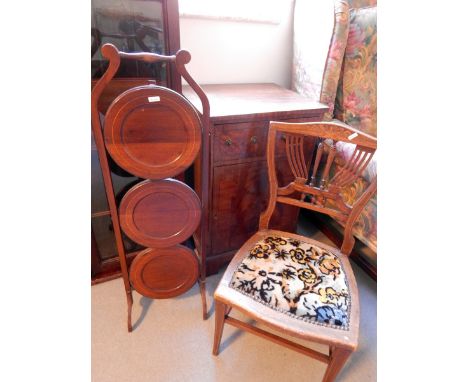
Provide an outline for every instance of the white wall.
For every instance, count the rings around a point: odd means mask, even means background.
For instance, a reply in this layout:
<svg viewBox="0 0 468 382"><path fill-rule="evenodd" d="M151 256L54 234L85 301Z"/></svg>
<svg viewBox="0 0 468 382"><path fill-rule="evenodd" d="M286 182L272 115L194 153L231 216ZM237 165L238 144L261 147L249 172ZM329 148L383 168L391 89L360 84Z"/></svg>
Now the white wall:
<svg viewBox="0 0 468 382"><path fill-rule="evenodd" d="M193 60L187 66L190 73L198 83L205 84L234 83L257 83L270 82L289 88L291 81L292 49L292 19L293 1L282 0L279 4L281 17L278 24L240 21L232 21L219 19L192 18L181 15L180 22L181 48L190 51Z"/></svg>

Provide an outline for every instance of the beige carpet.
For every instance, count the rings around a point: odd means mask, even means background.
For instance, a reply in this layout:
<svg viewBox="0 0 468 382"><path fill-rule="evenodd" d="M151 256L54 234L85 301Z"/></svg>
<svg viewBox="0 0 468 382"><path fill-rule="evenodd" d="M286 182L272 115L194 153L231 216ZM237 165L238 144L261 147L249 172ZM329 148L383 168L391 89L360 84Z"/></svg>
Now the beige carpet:
<svg viewBox="0 0 468 382"><path fill-rule="evenodd" d="M135 330L128 334L126 327L126 300L122 278L92 286L92 382L147 382L151 381L178 382L186 381L209 382L213 381L280 382L321 381L325 370L325 364L260 338L227 325L225 327L219 356L214 358L211 354L214 327L212 295L222 273L207 278L208 305L210 316L207 321L202 321L200 296L197 284L184 295L174 299L164 300L150 300L134 292L133 319ZM338 377L337 381L361 382L376 381L376 283L353 264L360 292L361 313L360 342L358 350L352 356ZM301 232L320 240L327 241L320 232L315 232L309 227ZM320 345L302 343L324 352L326 348ZM234 312L232 316L245 319L241 314Z"/></svg>

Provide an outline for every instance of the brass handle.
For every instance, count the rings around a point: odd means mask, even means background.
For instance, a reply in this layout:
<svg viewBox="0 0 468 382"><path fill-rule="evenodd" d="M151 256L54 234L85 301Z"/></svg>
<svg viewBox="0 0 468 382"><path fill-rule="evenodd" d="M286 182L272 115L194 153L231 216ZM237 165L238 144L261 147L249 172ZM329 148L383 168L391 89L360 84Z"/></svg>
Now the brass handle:
<svg viewBox="0 0 468 382"><path fill-rule="evenodd" d="M286 137L284 134L280 136L282 137L280 138L282 141L286 141Z"/></svg>
<svg viewBox="0 0 468 382"><path fill-rule="evenodd" d="M225 141L225 145L230 146L232 145L232 140L230 138L226 138Z"/></svg>
<svg viewBox="0 0 468 382"><path fill-rule="evenodd" d="M252 144L256 144L257 142L257 137L256 136L252 136L250 140Z"/></svg>

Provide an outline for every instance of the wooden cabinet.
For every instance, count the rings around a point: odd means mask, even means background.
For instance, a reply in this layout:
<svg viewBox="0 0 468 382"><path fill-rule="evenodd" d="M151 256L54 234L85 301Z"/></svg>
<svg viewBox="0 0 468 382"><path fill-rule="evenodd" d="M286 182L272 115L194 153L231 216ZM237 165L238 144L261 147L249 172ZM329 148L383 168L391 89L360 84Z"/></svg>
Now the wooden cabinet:
<svg viewBox="0 0 468 382"><path fill-rule="evenodd" d="M208 85L202 86L210 101L211 112L210 129L210 171L209 178L210 197L208 226L209 238L207 257L207 273L212 274L229 261L240 246L257 231L260 214L266 206L268 194L267 169L265 156L269 121L309 122L321 120L326 106L273 84L240 84L238 85ZM279 204L272 219L271 227L279 229L295 231L299 208ZM283 141L280 136L277 142L277 174L279 183L284 185L293 179L285 153ZM191 89L183 86L183 94L201 111L201 106ZM306 147L311 154L311 142L306 142ZM280 217L283 223L279 225Z"/></svg>
<svg viewBox="0 0 468 382"><path fill-rule="evenodd" d="M240 163L229 166L219 166L213 168L213 189L211 222L212 230L211 236L212 252L218 254L239 248L245 241L245 237L254 231L258 223L258 215L265 206L265 168L260 161L251 163Z"/></svg>

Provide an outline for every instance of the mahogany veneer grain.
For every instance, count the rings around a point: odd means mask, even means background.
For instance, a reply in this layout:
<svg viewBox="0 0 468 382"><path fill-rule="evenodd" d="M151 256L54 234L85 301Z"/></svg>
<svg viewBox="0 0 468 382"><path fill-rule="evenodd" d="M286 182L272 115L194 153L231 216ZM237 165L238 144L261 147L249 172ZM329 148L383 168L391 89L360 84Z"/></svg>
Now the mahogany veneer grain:
<svg viewBox="0 0 468 382"><path fill-rule="evenodd" d="M197 280L199 273L199 264L196 256L192 250L182 245L178 245L168 248L149 248L139 253L133 261L130 270L130 280L133 287L141 294L147 297L156 299L163 298L168 298L180 295L190 289Z"/></svg>
<svg viewBox="0 0 468 382"><path fill-rule="evenodd" d="M170 179L140 182L127 192L123 199L119 208L119 216L122 229L132 240L147 247L160 248L172 246L188 239L199 225L201 218L201 207L199 198L191 188L178 180Z"/></svg>

